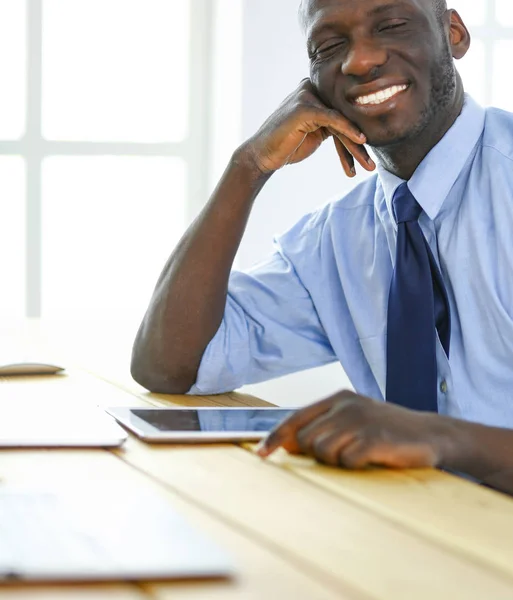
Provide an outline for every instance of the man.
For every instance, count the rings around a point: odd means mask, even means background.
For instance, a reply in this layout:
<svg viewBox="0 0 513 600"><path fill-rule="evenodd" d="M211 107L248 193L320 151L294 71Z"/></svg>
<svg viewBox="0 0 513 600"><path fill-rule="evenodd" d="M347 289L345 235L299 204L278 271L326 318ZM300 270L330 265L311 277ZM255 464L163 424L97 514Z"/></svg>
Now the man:
<svg viewBox="0 0 513 600"><path fill-rule="evenodd" d="M440 0L308 0L301 7L311 66L310 76L235 154L207 206L179 243L162 274L134 345L132 368L134 378L153 391L173 393L216 393L339 359L358 393L342 392L302 410L276 429L259 450L264 457L281 445L290 451L306 453L327 464L358 468L373 464L394 467L438 466L462 472L505 490L513 491L513 141L513 115L493 109L484 111L465 95L453 61L466 55L471 38L459 15ZM305 160L331 136L347 175L354 175L354 158L368 171L375 168L363 144L371 146L379 160L379 172L342 199L308 215L278 240L275 255L246 273L229 273L254 201L270 176L284 165Z"/></svg>

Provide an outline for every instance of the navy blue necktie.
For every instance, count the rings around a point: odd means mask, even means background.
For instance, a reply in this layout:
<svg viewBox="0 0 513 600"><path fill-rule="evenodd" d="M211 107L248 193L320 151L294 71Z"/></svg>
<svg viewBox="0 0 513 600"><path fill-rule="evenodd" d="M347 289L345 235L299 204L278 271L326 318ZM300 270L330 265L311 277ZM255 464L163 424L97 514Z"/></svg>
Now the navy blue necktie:
<svg viewBox="0 0 513 600"><path fill-rule="evenodd" d="M395 193L392 203L398 227L396 261L389 296L387 327L387 367L386 400L416 410L437 412L437 386L436 329L446 353L449 357L450 325L450 316L446 290L438 268L418 223L422 210L409 190L407 183L403 183Z"/></svg>

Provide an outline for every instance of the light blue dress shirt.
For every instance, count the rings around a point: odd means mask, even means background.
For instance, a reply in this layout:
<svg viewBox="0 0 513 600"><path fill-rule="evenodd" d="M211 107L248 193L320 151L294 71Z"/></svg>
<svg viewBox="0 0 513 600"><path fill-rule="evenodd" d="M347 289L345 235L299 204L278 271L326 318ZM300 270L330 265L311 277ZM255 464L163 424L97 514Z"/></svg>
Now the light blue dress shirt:
<svg viewBox="0 0 513 600"><path fill-rule="evenodd" d="M343 198L330 203L302 219L276 241L274 254L247 272L232 272L225 313L221 326L204 353L196 382L189 393L220 393L297 371L339 361L358 392L380 400L384 398L386 378L386 338L388 297L395 256L397 229L390 202L402 180L381 168L378 172ZM513 114L493 108L484 110L467 95L463 111L450 130L421 163L408 184L423 210L419 223L441 270L449 296L452 330L449 362L438 339L437 344L439 413L491 425L513 428Z"/></svg>

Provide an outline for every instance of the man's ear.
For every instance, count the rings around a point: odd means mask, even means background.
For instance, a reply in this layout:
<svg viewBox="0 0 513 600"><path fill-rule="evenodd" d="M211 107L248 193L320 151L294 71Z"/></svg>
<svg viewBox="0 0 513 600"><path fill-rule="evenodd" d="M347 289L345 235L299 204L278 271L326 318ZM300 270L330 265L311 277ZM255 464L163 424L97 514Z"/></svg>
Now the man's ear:
<svg viewBox="0 0 513 600"><path fill-rule="evenodd" d="M466 55L471 43L471 36L461 17L456 10L452 9L447 11L449 19L449 40L453 58L460 59Z"/></svg>

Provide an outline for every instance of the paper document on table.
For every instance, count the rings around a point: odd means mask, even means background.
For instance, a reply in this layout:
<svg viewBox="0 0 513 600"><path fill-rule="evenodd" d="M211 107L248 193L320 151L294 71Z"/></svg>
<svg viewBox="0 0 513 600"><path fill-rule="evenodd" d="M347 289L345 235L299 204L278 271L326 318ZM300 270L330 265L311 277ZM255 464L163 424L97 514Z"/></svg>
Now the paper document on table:
<svg viewBox="0 0 513 600"><path fill-rule="evenodd" d="M37 404L33 402L9 405L3 404L0 411L0 447L116 447L122 444L127 438L127 434L114 420L102 410L96 407L87 407L71 403L71 398L70 403L66 406L61 403L49 403Z"/></svg>

